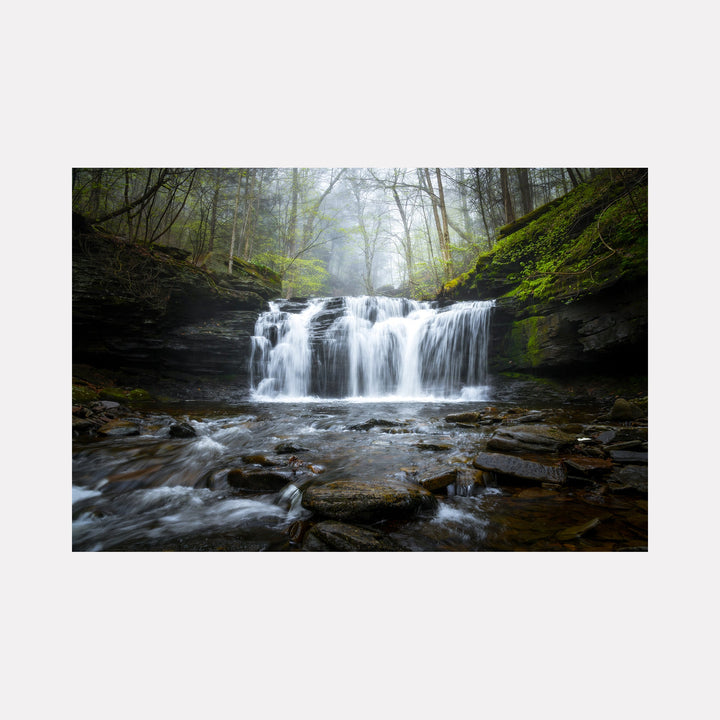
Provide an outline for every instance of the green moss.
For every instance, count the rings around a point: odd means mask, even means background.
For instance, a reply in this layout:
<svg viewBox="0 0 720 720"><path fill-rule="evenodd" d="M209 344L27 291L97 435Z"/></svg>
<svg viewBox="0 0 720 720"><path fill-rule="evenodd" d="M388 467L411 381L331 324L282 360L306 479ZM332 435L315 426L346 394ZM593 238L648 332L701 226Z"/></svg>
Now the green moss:
<svg viewBox="0 0 720 720"><path fill-rule="evenodd" d="M541 342L542 335L545 329L542 317L535 316L514 322L507 337L504 353L511 362L518 367L533 368L541 364L543 357Z"/></svg>
<svg viewBox="0 0 720 720"><path fill-rule="evenodd" d="M139 388L130 390L116 387L107 387L100 389L99 394L100 399L109 400L124 403L130 401L135 402L151 400L153 398L148 391Z"/></svg>
<svg viewBox="0 0 720 720"><path fill-rule="evenodd" d="M98 393L94 390L87 386L73 384L72 389L72 399L73 403L79 403L88 402L99 399Z"/></svg>
<svg viewBox="0 0 720 720"><path fill-rule="evenodd" d="M647 179L643 171L608 171L585 183L563 197L498 230L498 241L492 250L479 256L473 271L451 281L444 286L443 294L458 299L467 296L471 288L480 297L514 296L524 301L572 300L616 281L622 277L631 278L647 275ZM630 196L626 191L631 182L637 182Z"/></svg>

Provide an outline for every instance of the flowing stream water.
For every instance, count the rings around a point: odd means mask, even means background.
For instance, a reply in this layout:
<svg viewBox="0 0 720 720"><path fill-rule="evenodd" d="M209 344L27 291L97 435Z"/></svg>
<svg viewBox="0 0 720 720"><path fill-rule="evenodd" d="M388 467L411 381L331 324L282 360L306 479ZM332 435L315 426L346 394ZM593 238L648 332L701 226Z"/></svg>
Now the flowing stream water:
<svg viewBox="0 0 720 720"><path fill-rule="evenodd" d="M643 511L630 501L595 497L590 492L570 491L528 495L477 482L471 459L482 449L493 428L467 427L445 421L446 416L466 410L561 405L562 400L548 395L536 398L487 375L487 350L493 302L458 303L447 307L401 299L358 297L275 302L258 318L250 356L252 395L234 403L191 402L159 404L129 417L136 435L76 438L73 443L73 550L297 550L296 529L314 518L301 504L302 491L312 484L350 478L411 482L455 469L458 473L433 514L399 524L378 524L402 547L409 550L561 549L553 538L559 528L589 520L599 511L617 513L618 538L587 549L613 549L613 543L636 544ZM241 492L227 480L229 472L238 469L271 472L283 487ZM196 431L194 437L174 438L169 429L178 422L186 422ZM576 408L572 421L589 421L598 408Z"/></svg>

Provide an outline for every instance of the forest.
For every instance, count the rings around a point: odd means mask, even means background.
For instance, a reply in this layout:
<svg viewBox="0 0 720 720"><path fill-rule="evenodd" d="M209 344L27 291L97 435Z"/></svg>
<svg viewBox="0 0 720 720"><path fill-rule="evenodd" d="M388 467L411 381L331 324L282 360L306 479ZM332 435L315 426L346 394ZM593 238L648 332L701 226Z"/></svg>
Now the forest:
<svg viewBox="0 0 720 720"><path fill-rule="evenodd" d="M189 251L192 263L220 272L225 266L231 274L234 257L271 269L281 277L284 296L395 295L419 299L434 297L445 282L469 270L480 252L492 249L498 237L498 229L569 191L598 173L592 168L271 168L74 168L72 172L72 208L95 228L146 248L157 243Z"/></svg>

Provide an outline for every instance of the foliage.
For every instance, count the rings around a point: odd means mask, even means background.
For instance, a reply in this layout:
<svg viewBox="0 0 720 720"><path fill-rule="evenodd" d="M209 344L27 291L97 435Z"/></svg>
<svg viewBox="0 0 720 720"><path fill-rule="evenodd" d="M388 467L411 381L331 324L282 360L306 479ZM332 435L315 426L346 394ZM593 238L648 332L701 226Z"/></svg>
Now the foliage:
<svg viewBox="0 0 720 720"><path fill-rule="evenodd" d="M444 280L469 270L482 249L491 249L496 238L512 233L538 216L536 210L496 232L507 221L497 168L73 168L72 175L73 208L90 225L127 243L149 247L156 243L186 251L195 265L223 274L232 254L234 267L240 260L268 265L283 275L285 294L372 292L376 287L397 287L415 297L433 297ZM565 168L518 168L504 171L515 206L524 210L548 202L569 189ZM134 286L146 282L139 276L131 279ZM582 170L592 176L595 170Z"/></svg>
<svg viewBox="0 0 720 720"><path fill-rule="evenodd" d="M284 283L292 287L294 295L302 297L324 295L329 292L328 283L329 275L323 261L316 258L290 258L281 254L265 252L258 256L257 260L279 274Z"/></svg>

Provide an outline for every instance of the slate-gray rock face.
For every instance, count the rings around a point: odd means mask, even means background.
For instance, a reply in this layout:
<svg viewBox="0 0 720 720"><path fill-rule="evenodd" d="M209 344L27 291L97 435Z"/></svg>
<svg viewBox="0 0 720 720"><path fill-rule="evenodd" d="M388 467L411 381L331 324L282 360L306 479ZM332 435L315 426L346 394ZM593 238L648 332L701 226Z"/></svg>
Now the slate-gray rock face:
<svg viewBox="0 0 720 720"><path fill-rule="evenodd" d="M576 437L562 431L555 426L540 424L538 425L504 426L497 429L488 441L488 449L506 451L557 452L562 448L571 446L576 442Z"/></svg>
<svg viewBox="0 0 720 720"><path fill-rule="evenodd" d="M563 467L555 465L548 465L533 461L525 460L515 456L492 453L481 453L473 460L473 465L480 470L496 472L496 477L506 476L533 483L549 483L553 485L560 485L565 483L566 473Z"/></svg>
<svg viewBox="0 0 720 720"><path fill-rule="evenodd" d="M642 282L620 283L568 305L550 301L536 305L520 303L511 298L497 300L493 324L489 362L491 371L501 372L509 370L554 374L567 372L572 375L587 370L599 369L610 372L647 372L648 320L647 279Z"/></svg>
<svg viewBox="0 0 720 720"><path fill-rule="evenodd" d="M378 482L363 480L339 480L307 488L302 499L302 506L322 516L344 521L374 522L381 519L409 517L423 510L430 510L436 507L437 501L431 493L420 486L407 484L393 480L385 480Z"/></svg>
<svg viewBox="0 0 720 720"><path fill-rule="evenodd" d="M401 551L402 549L396 542L382 532L349 524L333 521L324 521L312 527L305 536L303 544L303 551Z"/></svg>
<svg viewBox="0 0 720 720"><path fill-rule="evenodd" d="M152 376L186 372L191 379L204 376L239 375L239 383L247 382L247 363L255 321L268 300L280 294L280 282L271 273L240 262L232 277L215 274L186 262L178 249L157 247L144 248L91 233L73 235L72 274L73 318L73 362L108 368L125 368Z"/></svg>

